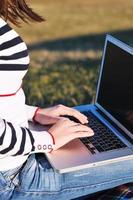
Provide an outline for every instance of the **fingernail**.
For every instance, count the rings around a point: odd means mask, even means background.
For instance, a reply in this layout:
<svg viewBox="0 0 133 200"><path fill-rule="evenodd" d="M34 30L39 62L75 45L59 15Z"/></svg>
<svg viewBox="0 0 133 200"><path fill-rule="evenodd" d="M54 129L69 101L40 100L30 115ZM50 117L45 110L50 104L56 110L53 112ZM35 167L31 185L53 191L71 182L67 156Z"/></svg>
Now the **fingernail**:
<svg viewBox="0 0 133 200"><path fill-rule="evenodd" d="M92 130L91 134L94 135L94 132Z"/></svg>
<svg viewBox="0 0 133 200"><path fill-rule="evenodd" d="M87 125L88 123L88 121L82 121L82 124Z"/></svg>

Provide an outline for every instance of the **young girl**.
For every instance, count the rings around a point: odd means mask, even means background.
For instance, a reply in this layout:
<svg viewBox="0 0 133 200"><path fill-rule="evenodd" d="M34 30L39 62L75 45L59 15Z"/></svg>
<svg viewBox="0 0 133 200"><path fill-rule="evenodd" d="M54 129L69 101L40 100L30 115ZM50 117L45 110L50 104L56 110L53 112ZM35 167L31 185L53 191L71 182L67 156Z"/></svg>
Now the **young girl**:
<svg viewBox="0 0 133 200"><path fill-rule="evenodd" d="M84 124L88 122L87 117L76 110L62 105L55 106L50 108L42 108L26 105L24 92L22 88L22 80L27 72L28 71L29 59L28 53L26 45L20 37L8 24L10 22L16 25L19 25L21 21L26 22L30 20L36 22L42 22L43 18L34 12L27 4L24 0L0 0L0 199L13 200L17 199L30 200L52 200L56 199L67 200L119 185L122 183L131 181L133 177L133 171L132 167L133 161L128 161L128 165L124 163L108 165L106 169L102 166L94 169L88 169L70 173L60 174L55 172L43 154L37 154L41 153L54 151L75 138L92 136L93 132L90 128L84 125ZM44 125L51 125L48 131L43 131L39 132L30 130L28 126L28 121L35 121ZM69 115L78 119L80 123L76 123L63 117L63 115Z"/></svg>

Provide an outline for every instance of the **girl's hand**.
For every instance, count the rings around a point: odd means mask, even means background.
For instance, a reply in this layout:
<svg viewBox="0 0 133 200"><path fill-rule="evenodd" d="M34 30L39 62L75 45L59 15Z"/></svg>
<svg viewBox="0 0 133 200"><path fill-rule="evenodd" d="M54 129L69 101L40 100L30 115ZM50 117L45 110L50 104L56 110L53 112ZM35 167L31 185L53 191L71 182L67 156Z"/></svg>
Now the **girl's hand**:
<svg viewBox="0 0 133 200"><path fill-rule="evenodd" d="M61 119L49 129L48 132L51 133L54 138L55 142L55 145L53 150L57 150L58 149L72 140L76 138L87 137L95 135L91 128L88 127L79 123L76 123L68 119Z"/></svg>
<svg viewBox="0 0 133 200"><path fill-rule="evenodd" d="M37 111L36 116L34 118L35 121L43 125L49 125L54 124L59 120L63 118L65 118L61 116L66 115L72 116L76 118L83 124L88 123L87 117L75 109L67 107L67 106L62 105L58 105L56 106L55 106L48 108L41 109L41 108Z"/></svg>

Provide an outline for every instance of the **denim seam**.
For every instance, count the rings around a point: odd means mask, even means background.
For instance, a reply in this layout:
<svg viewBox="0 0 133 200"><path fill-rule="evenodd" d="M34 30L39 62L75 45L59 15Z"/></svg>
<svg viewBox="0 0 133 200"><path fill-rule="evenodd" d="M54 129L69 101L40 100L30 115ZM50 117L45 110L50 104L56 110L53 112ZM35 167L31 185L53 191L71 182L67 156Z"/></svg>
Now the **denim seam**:
<svg viewBox="0 0 133 200"><path fill-rule="evenodd" d="M58 191L25 191L21 189L19 191L19 188L15 188L15 190L19 192L25 193L36 194L34 193L39 194L47 194L51 195L61 193L65 191L71 191L84 189L88 188L92 189L90 188L96 188L102 185L103 187L103 185L107 185L111 183L115 183L115 182L123 180L132 178L133 180L133 176L128 176L128 177L117 179L111 181L107 181L103 183L100 183L93 185L80 186L71 188L65 188Z"/></svg>

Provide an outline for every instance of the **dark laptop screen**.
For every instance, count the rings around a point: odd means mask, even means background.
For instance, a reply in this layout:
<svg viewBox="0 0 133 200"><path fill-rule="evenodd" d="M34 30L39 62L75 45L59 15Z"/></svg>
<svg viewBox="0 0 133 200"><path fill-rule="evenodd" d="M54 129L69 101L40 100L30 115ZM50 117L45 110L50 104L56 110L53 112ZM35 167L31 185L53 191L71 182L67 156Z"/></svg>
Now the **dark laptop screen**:
<svg viewBox="0 0 133 200"><path fill-rule="evenodd" d="M133 55L132 55L124 50L108 41L107 44L104 63L103 64L103 71L102 73L97 102L99 104L106 110L123 125L131 132L133 133Z"/></svg>

